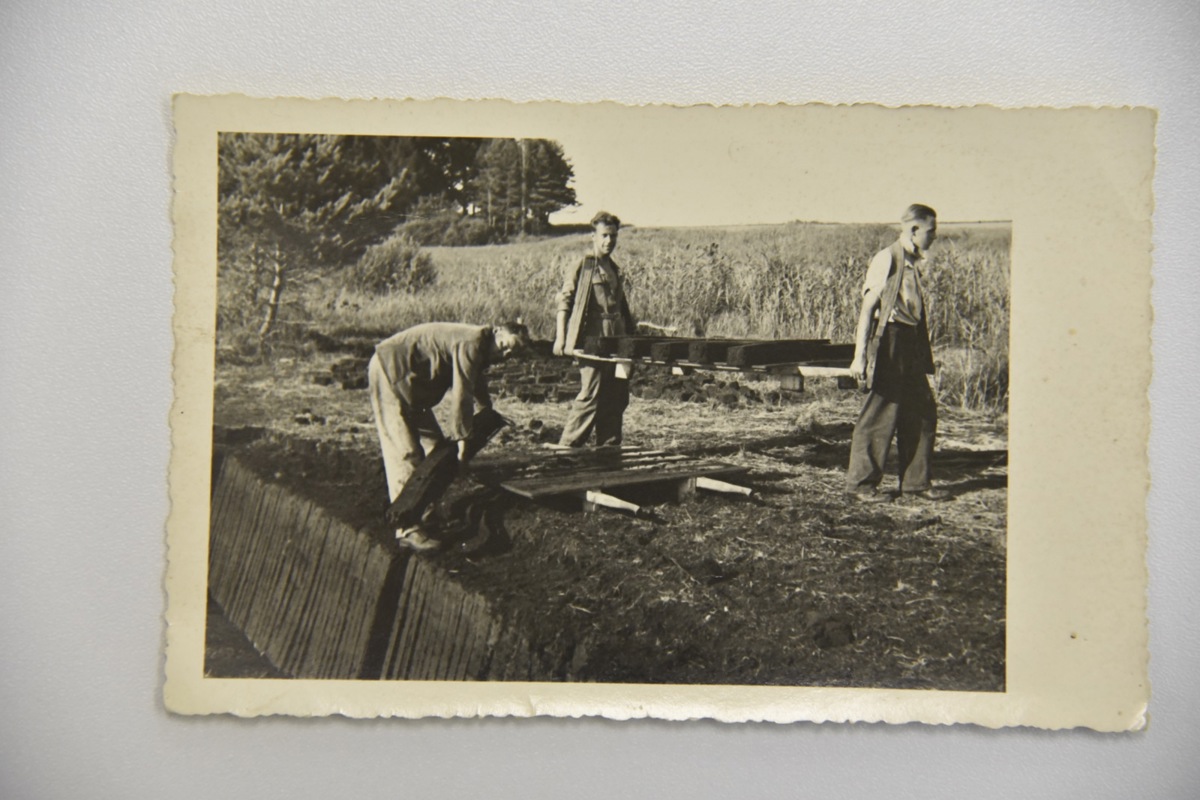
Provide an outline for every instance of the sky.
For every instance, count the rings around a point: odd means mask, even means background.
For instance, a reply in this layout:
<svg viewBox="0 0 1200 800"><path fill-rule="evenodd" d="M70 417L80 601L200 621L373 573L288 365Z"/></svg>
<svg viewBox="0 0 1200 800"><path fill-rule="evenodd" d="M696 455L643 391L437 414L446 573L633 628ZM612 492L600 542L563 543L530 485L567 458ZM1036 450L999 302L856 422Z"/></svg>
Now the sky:
<svg viewBox="0 0 1200 800"><path fill-rule="evenodd" d="M825 107L793 108L612 108L593 119L572 114L566 124L556 122L556 137L574 168L578 206L555 213L553 223L585 222L599 209L609 210L628 223L643 226L695 226L775 223L797 220L836 222L895 222L908 204L919 201L936 207L943 222L1011 219L1010 186L1004 171L982 153L1005 145L990 138L987 124L961 126L963 114L951 110Z"/></svg>

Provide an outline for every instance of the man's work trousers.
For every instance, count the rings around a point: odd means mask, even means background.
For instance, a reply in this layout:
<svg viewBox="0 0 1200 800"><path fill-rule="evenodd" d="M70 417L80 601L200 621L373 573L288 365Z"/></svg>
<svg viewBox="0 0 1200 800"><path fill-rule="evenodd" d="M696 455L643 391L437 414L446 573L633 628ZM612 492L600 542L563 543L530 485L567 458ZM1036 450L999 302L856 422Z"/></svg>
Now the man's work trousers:
<svg viewBox="0 0 1200 800"><path fill-rule="evenodd" d="M444 437L432 411L409 409L396 394L377 358L373 355L368 366L368 384L371 403L382 452L390 500L394 501L422 460Z"/></svg>
<svg viewBox="0 0 1200 800"><path fill-rule="evenodd" d="M581 390L574 403L560 440L561 445L573 447L583 446L594 428L598 445L616 445L621 443L623 415L629 401L629 380L616 377L614 363L600 363L595 365L587 364L580 366Z"/></svg>
<svg viewBox="0 0 1200 800"><path fill-rule="evenodd" d="M917 359L918 329L893 323L888 325L881 340L871 389L862 408L853 433L847 481L847 490L859 492L869 491L877 487L882 479L892 439L896 439L899 464L899 488L901 492L917 492L930 488L933 450L937 422L936 405L925 374Z"/></svg>

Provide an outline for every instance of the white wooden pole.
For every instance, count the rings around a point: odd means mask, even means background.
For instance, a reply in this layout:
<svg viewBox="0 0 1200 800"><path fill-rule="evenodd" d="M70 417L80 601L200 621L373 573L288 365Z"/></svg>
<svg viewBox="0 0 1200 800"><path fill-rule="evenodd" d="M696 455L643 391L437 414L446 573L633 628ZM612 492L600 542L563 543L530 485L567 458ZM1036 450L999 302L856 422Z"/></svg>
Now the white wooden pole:
<svg viewBox="0 0 1200 800"><path fill-rule="evenodd" d="M604 493L598 490L588 490L585 494L585 503L592 507L604 507L616 510L625 511L636 515L641 510L638 505Z"/></svg>
<svg viewBox="0 0 1200 800"><path fill-rule="evenodd" d="M752 489L723 481L703 476L696 476L696 488L703 489L708 491L749 496L752 494Z"/></svg>

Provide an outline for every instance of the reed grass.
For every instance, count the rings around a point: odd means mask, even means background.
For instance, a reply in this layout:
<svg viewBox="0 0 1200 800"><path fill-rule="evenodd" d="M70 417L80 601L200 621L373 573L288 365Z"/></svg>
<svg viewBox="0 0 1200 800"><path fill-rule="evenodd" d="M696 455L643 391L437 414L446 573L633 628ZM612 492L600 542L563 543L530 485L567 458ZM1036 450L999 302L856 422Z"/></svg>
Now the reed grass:
<svg viewBox="0 0 1200 800"><path fill-rule="evenodd" d="M863 275L872 256L895 239L896 229L881 225L798 223L720 228L624 229L615 257L627 280L629 300L636 318L678 328L682 335L778 338L828 338L836 342L853 342ZM351 332L383 335L426 320L485 322L522 318L537 337L552 337L556 296L564 271L589 250L590 236L582 234L501 245L427 248L437 271L436 282L416 293L371 294L352 290L334 273L306 289L296 308L307 322L330 334ZM1009 284L1011 229L1007 224L943 225L924 272L931 335L940 369L935 383L940 402L963 408L1004 412L1008 395Z"/></svg>

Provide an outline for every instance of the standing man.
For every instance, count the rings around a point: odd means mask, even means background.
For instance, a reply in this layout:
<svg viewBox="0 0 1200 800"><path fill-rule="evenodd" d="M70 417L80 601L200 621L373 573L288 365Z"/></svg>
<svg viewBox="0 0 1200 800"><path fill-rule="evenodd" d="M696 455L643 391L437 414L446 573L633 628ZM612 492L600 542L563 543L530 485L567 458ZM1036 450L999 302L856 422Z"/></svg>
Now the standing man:
<svg viewBox="0 0 1200 800"><path fill-rule="evenodd" d="M555 340L552 347L555 355L571 354L587 337L632 334L636 328L627 303L622 278L610 255L617 245L620 220L612 214L601 211L592 218L593 237L592 253L567 272L558 298ZM582 362L580 368L582 389L574 402L559 445L574 447L584 446L594 428L598 445L621 444L623 415L629 400L629 380L615 376L615 363Z"/></svg>
<svg viewBox="0 0 1200 800"><path fill-rule="evenodd" d="M526 349L530 343L528 328L518 323L505 323L494 327L442 322L423 323L398 333L378 344L367 368L371 403L382 451L390 498L393 502L425 456L445 438L431 409L450 393L450 440L458 443L459 461L465 461L475 406L492 407L485 372L487 366ZM419 551L439 546L418 526L395 531L400 544Z"/></svg>
<svg viewBox="0 0 1200 800"><path fill-rule="evenodd" d="M869 391L853 433L846 487L855 498L866 502L890 501L890 495L878 491L892 439L896 438L899 461L899 487L901 495L931 500L948 500L949 493L931 486L932 455L936 428L936 404L926 376L934 372L920 272L926 251L936 239L936 212L926 205L913 204L903 213L900 239L873 257L863 285L863 298L855 339L856 348L851 370L860 381L865 381Z"/></svg>

